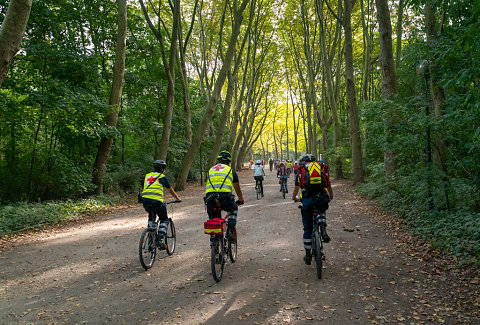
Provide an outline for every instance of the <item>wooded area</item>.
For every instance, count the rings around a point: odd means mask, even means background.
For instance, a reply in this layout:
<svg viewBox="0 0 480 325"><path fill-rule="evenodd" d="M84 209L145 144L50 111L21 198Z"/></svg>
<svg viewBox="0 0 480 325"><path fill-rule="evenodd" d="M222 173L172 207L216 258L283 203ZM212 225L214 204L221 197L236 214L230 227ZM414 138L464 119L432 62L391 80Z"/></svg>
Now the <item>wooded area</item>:
<svg viewBox="0 0 480 325"><path fill-rule="evenodd" d="M166 159L168 166L167 176L175 183L176 190L184 190L186 182L199 180L201 171L213 163L219 149L231 150L233 157L232 166L237 169L250 159L299 159L305 153L322 154L336 179L351 178L363 194L381 199L382 204L404 215L413 229L432 242L432 247L448 247L461 256L480 256L480 2L472 0L395 0L288 0L284 1L244 0L218 1L196 0L143 1L57 0L52 1L0 0L0 194L2 206L17 201L38 201L81 198L91 194L135 192L143 175L151 170L154 159Z"/></svg>

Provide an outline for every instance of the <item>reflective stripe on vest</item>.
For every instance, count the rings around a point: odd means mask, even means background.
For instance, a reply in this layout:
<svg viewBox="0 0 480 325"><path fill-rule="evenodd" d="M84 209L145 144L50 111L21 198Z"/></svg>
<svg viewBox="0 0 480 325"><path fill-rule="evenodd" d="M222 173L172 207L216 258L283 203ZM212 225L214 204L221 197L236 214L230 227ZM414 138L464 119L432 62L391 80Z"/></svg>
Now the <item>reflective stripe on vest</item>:
<svg viewBox="0 0 480 325"><path fill-rule="evenodd" d="M233 189L233 174L230 166L222 164L217 164L210 169L209 172L206 184L206 193L216 192L221 193L231 193Z"/></svg>
<svg viewBox="0 0 480 325"><path fill-rule="evenodd" d="M322 184L322 176L321 178L322 172L322 168L319 163L315 162L312 162L308 167L309 176L311 185L318 185Z"/></svg>
<svg viewBox="0 0 480 325"><path fill-rule="evenodd" d="M157 172L153 172L145 175L144 185L142 193L142 197L155 200L162 202L164 201L164 194L163 187L159 181L162 178L166 176L165 175Z"/></svg>

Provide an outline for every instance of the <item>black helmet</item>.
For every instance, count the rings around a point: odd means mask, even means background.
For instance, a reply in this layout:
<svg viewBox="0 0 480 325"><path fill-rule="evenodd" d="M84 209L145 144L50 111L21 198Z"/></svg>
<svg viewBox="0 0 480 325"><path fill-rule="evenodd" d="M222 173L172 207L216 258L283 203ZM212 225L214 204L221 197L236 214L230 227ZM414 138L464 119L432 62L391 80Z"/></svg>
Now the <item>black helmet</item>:
<svg viewBox="0 0 480 325"><path fill-rule="evenodd" d="M306 162L311 162L315 161L315 157L311 154L307 154L303 157L302 157L301 161Z"/></svg>
<svg viewBox="0 0 480 325"><path fill-rule="evenodd" d="M231 155L227 150L223 150L221 151L220 151L217 157L217 160L222 163L230 163L232 159Z"/></svg>
<svg viewBox="0 0 480 325"><path fill-rule="evenodd" d="M162 170L166 168L167 166L166 162L163 160L156 160L153 165L155 170Z"/></svg>

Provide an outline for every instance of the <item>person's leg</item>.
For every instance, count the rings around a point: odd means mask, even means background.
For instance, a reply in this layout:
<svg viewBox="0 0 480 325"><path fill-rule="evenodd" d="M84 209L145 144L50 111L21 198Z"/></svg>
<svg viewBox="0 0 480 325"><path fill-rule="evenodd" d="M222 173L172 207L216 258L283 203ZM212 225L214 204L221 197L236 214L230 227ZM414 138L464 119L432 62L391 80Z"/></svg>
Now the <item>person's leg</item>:
<svg viewBox="0 0 480 325"><path fill-rule="evenodd" d="M301 209L303 228L304 232L303 235L303 239L305 251L305 255L304 260L307 265L311 265L312 234L313 226L313 221L312 198L304 198L302 202L302 209Z"/></svg>
<svg viewBox="0 0 480 325"><path fill-rule="evenodd" d="M327 243L331 240L326 231L327 224L326 221L326 213L325 213L328 208L329 199L327 194L325 192L324 194L320 200L319 199L318 206L319 214L317 218L317 222L319 223L321 234L322 237L324 242Z"/></svg>
<svg viewBox="0 0 480 325"><path fill-rule="evenodd" d="M162 203L164 202L157 201L154 205L154 209L157 216L158 215L160 223L158 233L159 239L160 239L165 236L166 232L167 232L168 222L167 210L166 205Z"/></svg>
<svg viewBox="0 0 480 325"><path fill-rule="evenodd" d="M227 235L230 237L234 236L233 235L233 231L236 225L237 221L237 217L238 207L233 196L229 197L231 198L225 198L221 201L222 209L227 212L229 213L227 223Z"/></svg>

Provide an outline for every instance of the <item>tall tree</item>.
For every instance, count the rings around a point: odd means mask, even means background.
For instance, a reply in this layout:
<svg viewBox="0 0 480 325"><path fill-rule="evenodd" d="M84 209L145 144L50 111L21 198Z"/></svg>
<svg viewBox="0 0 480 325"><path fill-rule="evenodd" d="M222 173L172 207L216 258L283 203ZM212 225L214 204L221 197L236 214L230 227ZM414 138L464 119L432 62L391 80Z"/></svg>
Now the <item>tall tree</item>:
<svg viewBox="0 0 480 325"><path fill-rule="evenodd" d="M395 66L395 62L393 54L392 29L389 9L388 6L388 0L375 0L377 12L377 19L379 23L380 59L380 65L382 73L382 97L386 102L384 113L384 129L388 143L392 137L393 133L392 127L395 115L395 106L389 102L397 92L397 80ZM390 178L396 169L395 156L394 150L387 145L384 152L384 161L385 177ZM388 185L386 190L389 190Z"/></svg>
<svg viewBox="0 0 480 325"><path fill-rule="evenodd" d="M118 27L115 54L115 60L113 70L113 75L112 86L110 94L109 105L111 107L111 111L106 115L106 125L108 128L115 129L117 125L119 109L121 104L122 90L124 79L127 26L127 9L126 0L117 0L118 14ZM108 137L102 137L100 142L95 161L93 171L93 183L96 187L95 192L97 194L103 193L103 188L106 171L106 165L108 161L113 143L113 136L111 131Z"/></svg>
<svg viewBox="0 0 480 325"><path fill-rule="evenodd" d="M159 27L155 27L144 4L144 0L139 0L146 20L150 28L157 39L160 43L163 63L168 80L167 91L166 105L163 118L163 124L162 137L159 146L158 158L165 160L167 155L168 149L170 142L170 136L174 106L175 92L175 62L177 54L177 47L180 24L180 0L172 0L170 3L172 14L172 28L171 35L165 28L165 33L170 36L170 46L168 60L164 37L159 25L166 26L161 15L162 9L162 1L159 1L157 10L154 10Z"/></svg>
<svg viewBox="0 0 480 325"><path fill-rule="evenodd" d="M350 137L352 153L352 158L353 180L354 186L364 182L364 176L362 156L360 130L358 110L355 87L354 68L352 27L351 23L352 9L355 0L344 0L344 14L343 25L345 33L344 55L345 59L345 79L347 95L347 102L350 121Z"/></svg>
<svg viewBox="0 0 480 325"><path fill-rule="evenodd" d="M9 4L5 18L0 28L0 87L1 87L8 71L9 66L15 55L18 51L23 37L30 14L32 4L32 0L11 0Z"/></svg>
<svg viewBox="0 0 480 325"><path fill-rule="evenodd" d="M218 74L213 91L208 102L205 113L198 127L190 147L182 160L182 168L177 176L176 183L176 188L179 190L184 190L188 174L198 151L203 140L205 133L215 111L220 93L227 77L228 72L231 68L232 62L235 52L238 38L243 19L243 14L246 7L250 0L243 0L239 5L238 0L234 0L233 7L233 16L234 22L228 46L221 69Z"/></svg>

